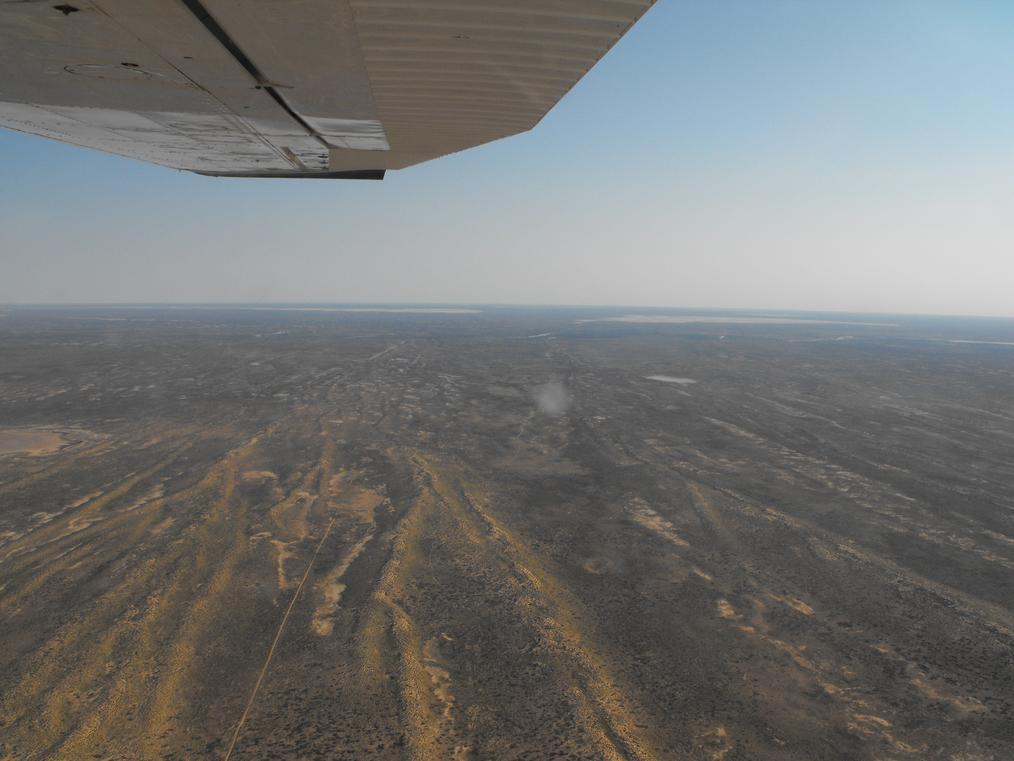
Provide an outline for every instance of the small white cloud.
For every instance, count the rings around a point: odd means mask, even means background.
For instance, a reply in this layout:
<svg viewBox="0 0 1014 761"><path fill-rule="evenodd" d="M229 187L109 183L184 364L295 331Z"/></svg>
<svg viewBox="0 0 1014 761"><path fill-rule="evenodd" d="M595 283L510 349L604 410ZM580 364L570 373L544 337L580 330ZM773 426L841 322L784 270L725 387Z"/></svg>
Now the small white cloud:
<svg viewBox="0 0 1014 761"><path fill-rule="evenodd" d="M537 388L534 395L535 400L539 410L544 414L554 417L560 416L566 413L572 402L570 394L561 382L553 381Z"/></svg>

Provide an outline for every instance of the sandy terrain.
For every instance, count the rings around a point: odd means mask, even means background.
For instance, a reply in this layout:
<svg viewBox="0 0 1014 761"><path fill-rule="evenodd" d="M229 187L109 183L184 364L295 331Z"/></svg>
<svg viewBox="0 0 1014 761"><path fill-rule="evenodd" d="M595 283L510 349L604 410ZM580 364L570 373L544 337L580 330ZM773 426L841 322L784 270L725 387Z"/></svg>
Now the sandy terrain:
<svg viewBox="0 0 1014 761"><path fill-rule="evenodd" d="M490 310L474 315L156 310L11 310L0 326L0 416L5 422L0 460L0 758L4 761L383 760L1006 761L1014 752L1014 355L998 342L1014 340L1012 326L905 322L903 328L862 327L846 342L824 324L646 324L574 321L604 316L583 310ZM567 404L539 404L549 383Z"/></svg>
<svg viewBox="0 0 1014 761"><path fill-rule="evenodd" d="M34 456L40 456L56 452L68 441L63 434L57 431L25 429L0 429L0 455L9 454L16 454Z"/></svg>

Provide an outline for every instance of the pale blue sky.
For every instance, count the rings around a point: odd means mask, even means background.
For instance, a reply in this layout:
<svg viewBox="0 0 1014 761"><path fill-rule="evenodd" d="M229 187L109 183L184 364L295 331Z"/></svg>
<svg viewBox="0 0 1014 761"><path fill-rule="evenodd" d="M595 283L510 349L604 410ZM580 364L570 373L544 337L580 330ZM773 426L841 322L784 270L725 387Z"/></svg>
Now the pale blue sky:
<svg viewBox="0 0 1014 761"><path fill-rule="evenodd" d="M151 166L0 130L0 302L297 301L375 301L612 304L1014 315L1014 3L969 1L662 0L532 133L389 175L383 183L209 179Z"/></svg>

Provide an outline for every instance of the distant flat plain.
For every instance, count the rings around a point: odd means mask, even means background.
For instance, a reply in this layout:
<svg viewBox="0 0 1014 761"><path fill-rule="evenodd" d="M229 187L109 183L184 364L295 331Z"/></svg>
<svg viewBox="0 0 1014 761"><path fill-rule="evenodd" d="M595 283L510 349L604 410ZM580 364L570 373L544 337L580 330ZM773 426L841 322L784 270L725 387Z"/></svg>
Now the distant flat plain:
<svg viewBox="0 0 1014 761"><path fill-rule="evenodd" d="M182 305L171 307L7 307L0 323L0 760L514 759L887 760L1003 761L1014 756L1014 321L887 316L401 305Z"/></svg>

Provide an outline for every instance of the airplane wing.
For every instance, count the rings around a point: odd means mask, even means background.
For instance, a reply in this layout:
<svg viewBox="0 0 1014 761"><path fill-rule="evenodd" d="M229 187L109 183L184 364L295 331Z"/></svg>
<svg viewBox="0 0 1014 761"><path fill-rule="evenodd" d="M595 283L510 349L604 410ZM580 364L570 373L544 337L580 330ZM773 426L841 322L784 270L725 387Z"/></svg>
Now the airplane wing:
<svg viewBox="0 0 1014 761"><path fill-rule="evenodd" d="M399 169L531 129L652 4L655 0L69 0L0 0L0 126L179 169L220 176L381 179L386 169Z"/></svg>

